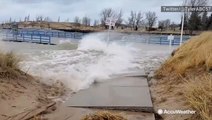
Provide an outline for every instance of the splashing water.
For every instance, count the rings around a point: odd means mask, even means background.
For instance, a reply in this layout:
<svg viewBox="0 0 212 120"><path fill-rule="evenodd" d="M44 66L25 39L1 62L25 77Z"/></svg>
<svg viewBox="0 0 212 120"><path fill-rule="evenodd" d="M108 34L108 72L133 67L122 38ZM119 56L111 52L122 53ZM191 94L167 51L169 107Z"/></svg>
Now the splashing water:
<svg viewBox="0 0 212 120"><path fill-rule="evenodd" d="M119 74L124 72L128 72L133 69L139 67L138 63L135 62L137 50L131 46L122 44L116 41L113 41L108 44L105 40L108 37L104 34L92 34L83 38L80 42L76 50L44 50L40 52L37 51L29 54L29 56L22 64L24 70L29 69L29 73L33 75L41 77L45 82L54 82L58 80L63 82L66 86L74 91L78 91L78 90L87 88L94 82L100 82L109 79L112 75Z"/></svg>

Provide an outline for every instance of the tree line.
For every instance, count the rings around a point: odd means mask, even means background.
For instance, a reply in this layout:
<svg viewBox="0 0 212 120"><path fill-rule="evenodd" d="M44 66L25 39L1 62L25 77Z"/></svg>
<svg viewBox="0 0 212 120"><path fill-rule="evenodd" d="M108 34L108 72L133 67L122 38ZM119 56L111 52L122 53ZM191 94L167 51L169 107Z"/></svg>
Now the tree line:
<svg viewBox="0 0 212 120"><path fill-rule="evenodd" d="M170 19L161 20L157 20L158 18L155 12L151 12L151 11L144 13L140 11L131 11L128 18L127 19L123 19L123 14L122 10L118 11L116 11L111 8L107 8L102 10L99 14L99 20L96 20L98 19L92 21L90 17L86 16L85 16L81 18L77 16L74 19L73 23L79 26L81 25L88 26L101 26L107 29L107 26L105 22L107 18L113 18L117 20L116 25L117 28L122 28L120 29L129 28L132 30L137 31L140 27L144 28L149 31L153 30L158 29L162 31L167 30L173 30L180 29L182 22L177 24L173 22L172 23ZM208 12L184 12L184 29L189 31L190 35L191 34L195 31L202 30L211 30L212 28L212 15L211 13L208 17ZM208 0L185 0L183 4L183 6L205 6L208 4ZM35 19L36 22L40 22L44 21L49 22L53 21L48 17L38 16ZM30 20L30 15L29 15L24 18L25 22ZM61 22L59 16L57 22ZM68 18L65 22L69 22ZM157 22L158 22L157 28L156 26L155 26ZM11 17L10 19L10 23L12 21Z"/></svg>
<svg viewBox="0 0 212 120"><path fill-rule="evenodd" d="M132 31L133 30L137 31L139 29L137 28L144 27L145 25L146 29L151 30L156 23L157 21L157 17L155 12L148 11L150 12L145 13L145 19L144 16L139 10L139 12L133 11L130 12L130 15L127 20L124 20L123 17L123 12L121 10L117 12L111 8L106 8L101 11L99 15L100 17L100 19L98 20L94 20L93 22L93 26L101 26L105 27L106 30L108 26L107 27L106 22L105 24L107 18L113 18L117 20L116 22L116 26L117 28L130 27ZM74 23L78 24L87 25L85 26L90 26L91 22L91 20L90 18L86 16L81 19L77 16L74 19Z"/></svg>

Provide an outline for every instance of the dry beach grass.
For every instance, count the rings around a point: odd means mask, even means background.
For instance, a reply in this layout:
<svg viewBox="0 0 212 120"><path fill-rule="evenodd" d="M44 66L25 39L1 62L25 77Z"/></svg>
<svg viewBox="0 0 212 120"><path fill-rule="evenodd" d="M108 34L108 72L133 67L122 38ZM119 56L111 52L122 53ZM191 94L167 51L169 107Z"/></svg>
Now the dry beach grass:
<svg viewBox="0 0 212 120"><path fill-rule="evenodd" d="M210 70L212 67L212 32L205 32L201 34L201 35L193 37L193 38L176 50L174 56L170 57L161 67L160 70L157 71L157 76L163 76L172 71L178 74L183 75L185 74L186 70L191 69L189 68L202 67L206 69L204 70Z"/></svg>
<svg viewBox="0 0 212 120"><path fill-rule="evenodd" d="M120 115L115 113L104 111L100 111L98 112L97 112L93 114L86 115L86 116L81 119L83 120L128 120L126 119Z"/></svg>
<svg viewBox="0 0 212 120"><path fill-rule="evenodd" d="M11 52L7 53L2 53L1 51L0 56L0 77L3 78L8 77L6 78L11 77L15 77L13 76L17 77L20 72L21 72L19 68L18 64L20 61L20 59Z"/></svg>
<svg viewBox="0 0 212 120"><path fill-rule="evenodd" d="M166 105L170 110L174 106L170 104L176 104L174 108L192 109L196 111L196 114L186 116L184 119L203 120L211 120L212 118L212 76L211 72L212 68L212 32L205 32L200 35L192 38L186 43L179 47L169 59L163 64L161 66L156 72L156 77L158 81L157 85L153 85L152 87L156 87L151 91L154 93L155 88L159 88L163 85L163 89L156 93L155 94L159 96L160 95L164 96L164 93L168 97L174 98L175 103L171 103L169 98L159 103L155 98L154 102L158 104L157 107L160 109L161 105L168 104ZM172 116L172 119L182 119L182 115L181 117ZM163 117L166 119L170 119L170 116L164 115Z"/></svg>
<svg viewBox="0 0 212 120"><path fill-rule="evenodd" d="M189 80L183 85L185 92L184 90L184 95L189 106L196 110L197 114L196 117L195 115L196 119L212 120L211 112L212 114L212 79L211 75L208 74L201 76L197 78L198 77Z"/></svg>

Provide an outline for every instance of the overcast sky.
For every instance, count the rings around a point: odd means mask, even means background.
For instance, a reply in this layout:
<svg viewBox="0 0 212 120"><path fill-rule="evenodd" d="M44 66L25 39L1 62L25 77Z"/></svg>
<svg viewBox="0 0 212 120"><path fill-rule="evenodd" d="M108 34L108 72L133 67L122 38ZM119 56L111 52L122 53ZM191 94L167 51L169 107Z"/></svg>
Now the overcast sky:
<svg viewBox="0 0 212 120"><path fill-rule="evenodd" d="M174 6L178 5L182 5L183 0L0 0L0 22L8 21L10 17L14 20L14 19L18 21L21 19L23 20L25 16L26 16L30 14L30 19L34 19L37 16L41 15L50 17L52 20L57 21L58 17L60 16L61 21L64 21L68 19L73 22L74 17L77 16L81 17L86 16L91 17L93 21L93 19L99 19L99 15L102 9L107 8L112 8L117 11L122 10L124 15L124 18L127 19L130 14L130 10L136 11L140 11L144 13L148 11L153 11L157 13L158 19L158 20L169 19L172 21L179 23L181 17L180 13L161 13L160 11L160 7L163 6L174 5ZM210 5L212 4L212 0L208 0L210 1Z"/></svg>

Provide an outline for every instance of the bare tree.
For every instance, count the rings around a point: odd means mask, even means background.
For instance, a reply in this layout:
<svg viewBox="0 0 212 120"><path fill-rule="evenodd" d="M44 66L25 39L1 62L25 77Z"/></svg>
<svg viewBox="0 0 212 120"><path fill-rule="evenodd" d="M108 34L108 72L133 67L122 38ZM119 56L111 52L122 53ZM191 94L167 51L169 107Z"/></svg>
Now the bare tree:
<svg viewBox="0 0 212 120"><path fill-rule="evenodd" d="M135 28L136 32L137 31L139 26L140 26L142 18L143 18L140 11L139 13L138 11L137 17L136 15Z"/></svg>
<svg viewBox="0 0 212 120"><path fill-rule="evenodd" d="M119 12L112 10L114 9L108 8L107 9L103 9L101 13L100 14L101 19L100 17L101 24L103 27L104 25L106 29L107 27L105 24L105 20L106 22L107 18L113 18L117 20L116 22L116 26L118 27L122 24L123 20L122 16L123 18L123 13L121 9Z"/></svg>
<svg viewBox="0 0 212 120"><path fill-rule="evenodd" d="M27 17L25 17L24 20L24 22L27 22Z"/></svg>
<svg viewBox="0 0 212 120"><path fill-rule="evenodd" d="M37 16L36 15L35 21L38 22L39 21L39 17Z"/></svg>
<svg viewBox="0 0 212 120"><path fill-rule="evenodd" d="M30 13L27 17L27 21L30 21Z"/></svg>
<svg viewBox="0 0 212 120"><path fill-rule="evenodd" d="M167 20L162 20L158 22L159 29L161 29L161 31L165 29L168 29L169 28L171 23L170 20L171 19L165 19Z"/></svg>
<svg viewBox="0 0 212 120"><path fill-rule="evenodd" d="M98 20L94 20L93 26L97 26L99 23L99 21Z"/></svg>
<svg viewBox="0 0 212 120"><path fill-rule="evenodd" d="M208 1L209 0L185 0L184 3L185 4L191 6L203 6L207 5Z"/></svg>
<svg viewBox="0 0 212 120"><path fill-rule="evenodd" d="M179 24L175 24L173 21L170 25L170 29L175 31L178 26L179 26Z"/></svg>
<svg viewBox="0 0 212 120"><path fill-rule="evenodd" d="M140 27L141 27L145 28L146 26L145 19L142 19L140 23Z"/></svg>
<svg viewBox="0 0 212 120"><path fill-rule="evenodd" d="M66 22L69 22L69 18L68 19L67 17Z"/></svg>
<svg viewBox="0 0 212 120"><path fill-rule="evenodd" d="M57 22L60 22L60 17L59 15Z"/></svg>
<svg viewBox="0 0 212 120"><path fill-rule="evenodd" d="M12 18L10 16L9 23L12 23Z"/></svg>
<svg viewBox="0 0 212 120"><path fill-rule="evenodd" d="M116 15L117 19L117 20L116 24L117 28L122 24L123 20L122 16L123 18L123 13L121 9L120 12Z"/></svg>
<svg viewBox="0 0 212 120"><path fill-rule="evenodd" d="M147 24L149 28L149 30L155 25L157 18L156 13L154 12L150 12L150 11L146 13L146 16Z"/></svg>
<svg viewBox="0 0 212 120"><path fill-rule="evenodd" d="M101 23L104 27L105 26L106 29L107 27L105 24L106 19L110 17L115 17L115 13L113 9L112 8L108 8L101 11L103 12L100 13L101 19Z"/></svg>
<svg viewBox="0 0 212 120"><path fill-rule="evenodd" d="M26 22L30 21L30 15L26 16L25 15L24 22Z"/></svg>
<svg viewBox="0 0 212 120"><path fill-rule="evenodd" d="M128 19L129 23L128 21L128 25L132 28L130 29L134 29L135 25L135 14L132 10L130 16Z"/></svg>
<svg viewBox="0 0 212 120"><path fill-rule="evenodd" d="M137 12L131 11L130 17L128 19L128 25L131 26L131 29L138 30L139 26L141 25L142 19L143 18L141 14L141 12L135 13Z"/></svg>
<svg viewBox="0 0 212 120"><path fill-rule="evenodd" d="M37 16L36 19L37 22L42 22L43 20L43 16L41 15L39 16Z"/></svg>
<svg viewBox="0 0 212 120"><path fill-rule="evenodd" d="M44 20L46 22L50 22L52 20L48 17L45 17Z"/></svg>
<svg viewBox="0 0 212 120"><path fill-rule="evenodd" d="M82 24L86 26L90 26L91 19L88 17L86 16L82 18Z"/></svg>
<svg viewBox="0 0 212 120"><path fill-rule="evenodd" d="M81 21L79 17L77 15L74 19L74 23L80 24Z"/></svg>

